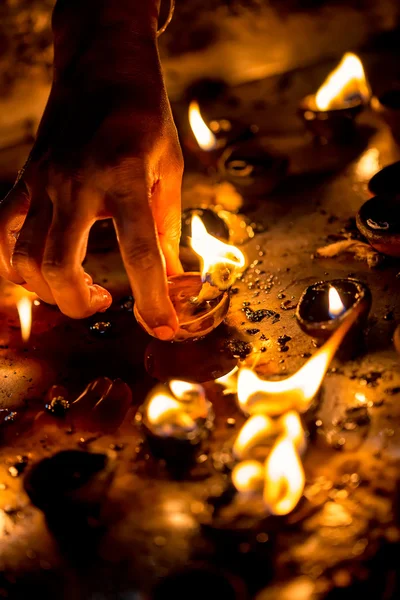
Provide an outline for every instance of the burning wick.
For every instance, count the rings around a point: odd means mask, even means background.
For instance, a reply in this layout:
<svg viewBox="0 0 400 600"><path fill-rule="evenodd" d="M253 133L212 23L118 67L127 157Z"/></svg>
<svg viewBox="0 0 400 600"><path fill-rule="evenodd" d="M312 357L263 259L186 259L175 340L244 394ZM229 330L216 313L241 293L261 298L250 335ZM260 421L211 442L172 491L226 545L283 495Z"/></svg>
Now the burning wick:
<svg viewBox="0 0 400 600"><path fill-rule="evenodd" d="M209 234L200 218L196 215L192 216L191 231L191 246L194 251L201 259L201 272L203 285L198 296L194 301L197 304L218 297L222 291L228 290L234 283L240 270L245 266L245 258L242 252L234 246L222 242Z"/></svg>
<svg viewBox="0 0 400 600"><path fill-rule="evenodd" d="M215 149L217 145L217 141L216 137L206 124L201 115L199 105L197 101L193 100L190 104L189 109L189 121L190 125L198 144L202 150L207 151Z"/></svg>
<svg viewBox="0 0 400 600"><path fill-rule="evenodd" d="M25 343L29 340L31 332L32 320L32 300L31 295L25 294L17 301L17 308L19 316L21 327L21 335L22 339Z"/></svg>
<svg viewBox="0 0 400 600"><path fill-rule="evenodd" d="M344 313L346 309L344 305L336 288L332 286L329 288L328 297L328 311L331 318L337 317Z"/></svg>
<svg viewBox="0 0 400 600"><path fill-rule="evenodd" d="M365 75L364 69L361 61L354 53L346 53L335 70L330 73L315 95L315 104L317 109L324 111L343 108L357 101L367 102L371 96L371 91Z"/></svg>

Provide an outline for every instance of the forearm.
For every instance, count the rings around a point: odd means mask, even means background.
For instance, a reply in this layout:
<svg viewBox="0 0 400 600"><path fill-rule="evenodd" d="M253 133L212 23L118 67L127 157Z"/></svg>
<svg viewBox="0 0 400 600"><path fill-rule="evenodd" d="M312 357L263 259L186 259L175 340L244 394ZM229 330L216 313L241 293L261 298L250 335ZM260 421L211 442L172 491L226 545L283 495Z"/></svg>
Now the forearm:
<svg viewBox="0 0 400 600"><path fill-rule="evenodd" d="M54 64L56 78L61 76L69 78L72 73L75 77L81 72L82 76L105 79L109 79L111 75L118 81L130 75L136 68L138 52L147 54L150 60L156 49L156 37L160 0L57 0L53 15L54 51L55 51Z"/></svg>

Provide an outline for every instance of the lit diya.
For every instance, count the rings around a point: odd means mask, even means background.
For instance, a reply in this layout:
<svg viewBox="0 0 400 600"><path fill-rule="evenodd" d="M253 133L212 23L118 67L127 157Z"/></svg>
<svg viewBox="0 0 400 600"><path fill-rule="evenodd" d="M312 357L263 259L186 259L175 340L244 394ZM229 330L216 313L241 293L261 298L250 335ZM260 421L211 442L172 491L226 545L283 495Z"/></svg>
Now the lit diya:
<svg viewBox="0 0 400 600"><path fill-rule="evenodd" d="M356 219L357 226L360 232L377 251L389 256L396 257L400 257L400 196L377 196L364 203L357 214Z"/></svg>
<svg viewBox="0 0 400 600"><path fill-rule="evenodd" d="M233 445L233 453L238 462L232 472L232 482L238 492L243 496L254 495L261 496L266 510L274 515L286 515L294 509L302 497L305 483L305 476L301 458L306 448L306 435L299 414L307 412L311 407L332 359L348 333L362 314L362 306L359 302L352 311L347 311L347 316L325 344L293 375L284 379L266 381L249 369L244 368L239 371L237 383L237 394L239 406L249 417L241 429Z"/></svg>
<svg viewBox="0 0 400 600"><path fill-rule="evenodd" d="M352 333L360 332L365 324L371 305L372 298L369 288L359 280L348 278L318 282L308 286L301 296L296 311L296 318L299 325L305 333L320 341L324 341L330 337L355 310L360 314L353 324ZM346 346L350 342L349 335L346 339Z"/></svg>
<svg viewBox="0 0 400 600"><path fill-rule="evenodd" d="M201 259L201 272L188 272L169 278L169 294L177 314L179 322L179 329L173 341L182 341L199 338L208 334L220 324L228 312L230 300L229 291L240 271L245 265L245 258L242 252L234 246L224 243L208 233L202 221L198 215L192 215L191 247ZM135 318L151 336L151 331L141 317L135 305L134 310Z"/></svg>
<svg viewBox="0 0 400 600"><path fill-rule="evenodd" d="M331 72L317 92L304 98L299 107L299 114L308 130L318 138L325 141L334 140L344 140L352 136L354 132L354 119L367 105L370 99L371 93L360 59L354 53L346 53L335 70Z"/></svg>
<svg viewBox="0 0 400 600"><path fill-rule="evenodd" d="M213 423L214 415L211 404L206 397L204 389L201 385L179 380L171 380L168 384L156 386L150 393L140 411L142 427L143 425L150 448L155 455L166 460L173 459L181 463L186 462L192 458L192 451L196 450L201 441L208 435Z"/></svg>

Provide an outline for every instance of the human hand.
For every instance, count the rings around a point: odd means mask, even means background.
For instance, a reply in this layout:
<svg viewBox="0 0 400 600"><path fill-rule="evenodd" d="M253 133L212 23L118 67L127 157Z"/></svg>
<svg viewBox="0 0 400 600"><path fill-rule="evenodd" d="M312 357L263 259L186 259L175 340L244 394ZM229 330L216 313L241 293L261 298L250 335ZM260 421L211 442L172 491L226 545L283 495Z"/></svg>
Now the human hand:
<svg viewBox="0 0 400 600"><path fill-rule="evenodd" d="M181 152L164 85L153 28L145 26L136 37L133 33L127 47L124 38L125 25L115 24L115 32L105 34L102 26L93 34L87 49L69 39L64 44L69 22L64 13L62 21L55 19L55 75L49 100L28 162L13 189L0 205L0 275L37 293L44 301L57 304L62 312L73 318L82 318L108 308L112 296L103 287L94 284L82 266L90 229L97 219L113 218L124 263L140 314L158 338L171 339L178 326L176 314L168 295L166 273L173 274L181 271L178 257L180 230L180 195L182 168ZM105 26L110 26L110 19L105 15Z"/></svg>

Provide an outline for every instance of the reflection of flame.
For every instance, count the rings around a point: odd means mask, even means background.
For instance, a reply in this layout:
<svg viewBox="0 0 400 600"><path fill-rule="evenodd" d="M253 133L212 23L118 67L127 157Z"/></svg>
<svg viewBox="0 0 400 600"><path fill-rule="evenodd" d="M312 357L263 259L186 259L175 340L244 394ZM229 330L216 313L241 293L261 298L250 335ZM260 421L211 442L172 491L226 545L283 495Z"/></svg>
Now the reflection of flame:
<svg viewBox="0 0 400 600"><path fill-rule="evenodd" d="M173 435L173 430L191 431L195 429L196 425L196 419L207 416L207 408L204 390L200 385L178 380L172 380L169 384L169 388L162 386L157 386L148 399L146 407L146 418L150 428L157 429L157 434L165 436Z"/></svg>
<svg viewBox="0 0 400 600"><path fill-rule="evenodd" d="M189 109L189 121L191 128L198 143L201 149L207 151L211 150L215 148L217 143L216 137L206 124L203 119L200 112L199 105L197 101L193 100L190 104Z"/></svg>
<svg viewBox="0 0 400 600"><path fill-rule="evenodd" d="M25 293L17 302L17 308L20 320L21 328L21 335L24 342L26 342L30 339L32 320L32 300L33 294Z"/></svg>
<svg viewBox="0 0 400 600"><path fill-rule="evenodd" d="M277 381L266 381L260 378L249 369L243 369L239 371L238 380L238 401L243 411L249 414L261 413L269 415L279 415L293 409L303 412L308 409L323 380L325 374L338 347L349 330L359 317L362 309L361 303L354 307L342 324L332 335L329 339L298 371L288 378Z"/></svg>
<svg viewBox="0 0 400 600"><path fill-rule="evenodd" d="M331 286L329 289L328 296L329 304L328 311L331 318L339 317L345 311L345 307L342 301L338 292L335 287Z"/></svg>
<svg viewBox="0 0 400 600"><path fill-rule="evenodd" d="M263 489L264 481L264 469L262 464L255 460L246 460L235 466L232 472L232 481L235 487L239 492L250 493L260 491Z"/></svg>
<svg viewBox="0 0 400 600"><path fill-rule="evenodd" d="M245 258L242 252L234 246L222 242L208 233L206 228L200 218L196 215L193 215L191 225L191 246L195 252L199 255L202 260L202 275L203 281L207 280L221 290L227 289L232 285L236 278L238 270L244 267L245 263Z"/></svg>
<svg viewBox="0 0 400 600"><path fill-rule="evenodd" d="M305 483L305 476L302 464L293 441L286 436L282 436L276 443L266 461L265 467L264 501L272 514L281 515L287 514L295 508L302 495Z"/></svg>
<svg viewBox="0 0 400 600"><path fill-rule="evenodd" d="M325 110L343 108L355 98L361 98L362 101L367 101L370 96L370 89L366 79L362 63L358 57L352 53L346 53L337 68L331 72L317 92L315 96L315 102L317 109L324 111Z"/></svg>

